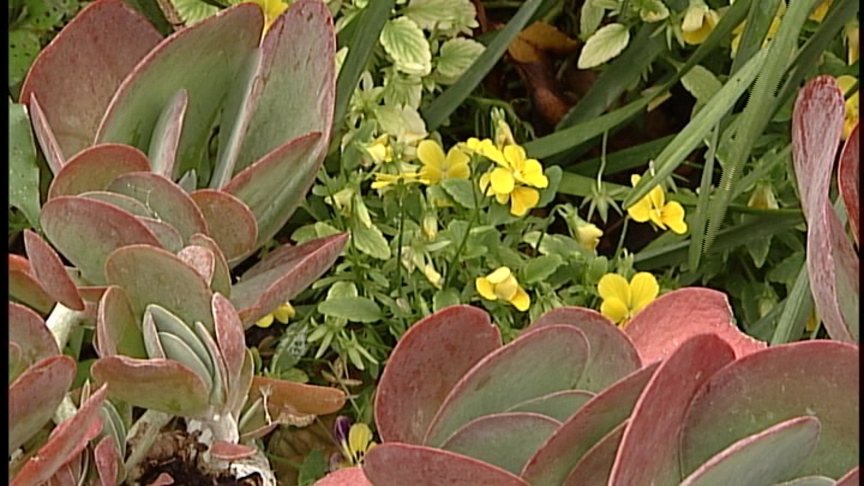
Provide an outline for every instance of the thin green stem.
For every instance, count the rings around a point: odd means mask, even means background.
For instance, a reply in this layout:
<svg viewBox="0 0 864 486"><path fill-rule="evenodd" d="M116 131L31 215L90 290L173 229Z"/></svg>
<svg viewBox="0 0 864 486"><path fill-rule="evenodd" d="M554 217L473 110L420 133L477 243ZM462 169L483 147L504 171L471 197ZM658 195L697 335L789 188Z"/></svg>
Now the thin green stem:
<svg viewBox="0 0 864 486"><path fill-rule="evenodd" d="M625 239L628 227L629 219L628 215L623 218L623 225L621 233L616 250L614 254L614 259L617 260L620 256L623 250L624 239Z"/></svg>

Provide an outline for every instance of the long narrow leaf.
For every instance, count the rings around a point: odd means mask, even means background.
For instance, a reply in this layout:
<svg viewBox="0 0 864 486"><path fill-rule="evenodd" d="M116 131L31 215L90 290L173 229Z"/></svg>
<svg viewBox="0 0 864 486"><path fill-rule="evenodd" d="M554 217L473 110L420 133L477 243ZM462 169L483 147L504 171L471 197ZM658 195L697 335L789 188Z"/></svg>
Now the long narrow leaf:
<svg viewBox="0 0 864 486"><path fill-rule="evenodd" d="M772 346L796 341L803 331L806 325L806 321L812 311L814 304L812 295L810 291L808 271L806 265L802 265L791 290L787 297L775 331L770 342Z"/></svg>

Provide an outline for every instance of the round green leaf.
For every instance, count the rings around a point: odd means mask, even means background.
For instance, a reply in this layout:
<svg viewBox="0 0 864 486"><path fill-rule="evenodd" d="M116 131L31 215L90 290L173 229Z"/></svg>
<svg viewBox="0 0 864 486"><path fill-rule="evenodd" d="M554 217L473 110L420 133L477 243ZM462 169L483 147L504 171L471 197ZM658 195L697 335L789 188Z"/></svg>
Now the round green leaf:
<svg viewBox="0 0 864 486"><path fill-rule="evenodd" d="M330 298L320 303L318 309L322 314L333 317L342 318L355 322L376 322L384 316L376 303L369 299L364 297L338 297L336 298Z"/></svg>
<svg viewBox="0 0 864 486"><path fill-rule="evenodd" d="M386 52L394 61L395 68L399 71L409 74L424 76L431 72L431 53L429 45L420 27L413 21L406 17L400 17L387 22L381 32L380 41Z"/></svg>
<svg viewBox="0 0 864 486"><path fill-rule="evenodd" d="M630 38L629 30L622 24L614 23L605 26L596 31L586 42L582 49L577 65L578 69L589 69L600 65L615 57L622 52L629 42Z"/></svg>

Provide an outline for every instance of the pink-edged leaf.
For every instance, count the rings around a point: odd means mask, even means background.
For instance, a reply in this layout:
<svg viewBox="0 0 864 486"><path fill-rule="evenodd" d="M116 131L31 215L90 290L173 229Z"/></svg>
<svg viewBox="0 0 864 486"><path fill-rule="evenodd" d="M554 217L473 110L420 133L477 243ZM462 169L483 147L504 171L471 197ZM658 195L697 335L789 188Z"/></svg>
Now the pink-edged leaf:
<svg viewBox="0 0 864 486"><path fill-rule="evenodd" d="M227 408L235 417L239 417L246 402L251 388L254 375L254 360L251 351L247 348L244 353L244 359L237 381L232 384L229 392Z"/></svg>
<svg viewBox="0 0 864 486"><path fill-rule="evenodd" d="M35 94L30 94L29 113L34 132L44 155L47 164L49 168L54 175L58 174L66 160L56 136L53 130L48 124L45 113L43 112Z"/></svg>
<svg viewBox="0 0 864 486"><path fill-rule="evenodd" d="M199 208L188 194L176 184L164 176L150 172L135 172L118 176L109 186L107 190L129 196L143 203L155 213L159 219L171 225L179 231L185 241L195 233L208 233L207 224Z"/></svg>
<svg viewBox="0 0 864 486"><path fill-rule="evenodd" d="M717 334L700 334L687 339L668 358L663 361L637 402L621 442L609 481L614 484L632 484L641 482L659 484L677 484L683 477L679 464L679 443L680 431L690 402L698 389L718 370L735 359L734 350ZM650 449L644 444L651 444Z"/></svg>
<svg viewBox="0 0 864 486"><path fill-rule="evenodd" d="M71 385L76 373L76 363L71 357L58 355L41 360L21 374L9 387L9 452L13 451L23 444L51 418Z"/></svg>
<svg viewBox="0 0 864 486"><path fill-rule="evenodd" d="M544 313L533 323L532 327L547 325L566 324L575 326L583 332L590 346L591 355L584 374L575 388L595 392L601 391L625 376L640 368L642 364L638 353L627 335L617 326L597 311L579 307L560 307Z"/></svg>
<svg viewBox="0 0 864 486"><path fill-rule="evenodd" d="M562 424L546 416L534 413L517 412L487 415L474 420L459 429L442 444L441 449L472 457L515 474L519 474L526 462L543 442Z"/></svg>
<svg viewBox="0 0 864 486"><path fill-rule="evenodd" d="M99 301L104 294L107 289L107 286L79 286L78 289L79 293L86 304L95 303Z"/></svg>
<svg viewBox="0 0 864 486"><path fill-rule="evenodd" d="M31 308L36 310L44 314L50 312L56 302L42 286L33 274L29 261L25 257L10 253L8 256L9 276L8 274L9 292L9 296Z"/></svg>
<svg viewBox="0 0 864 486"><path fill-rule="evenodd" d="M302 384L290 381L259 376L254 376L249 394L250 400L254 400L266 394L268 410L274 419L283 413L323 415L336 412L341 409L345 402L345 393L339 389L328 387Z"/></svg>
<svg viewBox="0 0 864 486"><path fill-rule="evenodd" d="M188 92L188 104L176 156L177 164L171 178L176 178L191 169L197 170L201 176L210 177L201 171L208 169L209 137L237 72L241 70L258 45L263 26L263 15L260 7L244 3L224 10L193 25L176 32L149 51L119 87L106 111L96 135L96 141L126 143L148 150L158 121L164 109L170 110L177 91L184 87Z"/></svg>
<svg viewBox="0 0 864 486"><path fill-rule="evenodd" d="M363 470L367 478L376 486L439 486L443 485L454 486L525 486L529 484L518 477L504 470L478 460L458 454L429 447L397 443L383 443L368 451L363 466Z"/></svg>
<svg viewBox="0 0 864 486"><path fill-rule="evenodd" d="M322 136L321 132L312 132L289 141L250 166L238 173L222 190L235 196L246 204L254 214L258 227L258 236L254 247L260 247L281 229L302 201L312 184L323 159L321 150Z"/></svg>
<svg viewBox="0 0 864 486"><path fill-rule="evenodd" d="M283 303L293 298L310 285L328 270L344 249L348 238L348 234L339 234L333 236L316 239L296 246L286 245L272 252L263 260L250 270L255 272L251 275L247 272L232 289L231 302L238 309L240 317L245 326L249 327L262 317L271 312Z"/></svg>
<svg viewBox="0 0 864 486"><path fill-rule="evenodd" d="M502 345L500 333L497 327L491 324L489 316L486 312L468 305L457 305L442 309L422 319L409 328L399 340L391 353L376 390L374 412L378 432L382 440L418 444L422 443L428 426L437 411L453 387L476 363Z"/></svg>
<svg viewBox="0 0 864 486"><path fill-rule="evenodd" d="M117 483L118 469L118 456L113 437L109 436L105 436L99 442L95 448L93 454L98 476L102 486L115 486Z"/></svg>
<svg viewBox="0 0 864 486"><path fill-rule="evenodd" d="M248 458L254 455L258 452L257 448L245 445L228 442L222 440L218 440L213 443L209 450L210 454L217 459L227 461L235 461Z"/></svg>
<svg viewBox="0 0 864 486"><path fill-rule="evenodd" d="M184 87L176 92L160 115L154 128L148 152L150 156L153 172L172 180L175 166L178 147L188 104L188 92Z"/></svg>
<svg viewBox="0 0 864 486"><path fill-rule="evenodd" d="M65 159L92 144L100 121L111 99L121 82L139 61L160 42L161 36L145 17L120 0L99 0L85 8L75 16L39 55L31 67L22 87L20 101L27 104L32 93L37 96L45 112L48 124L53 128Z"/></svg>
<svg viewBox="0 0 864 486"><path fill-rule="evenodd" d="M70 419L60 424L52 431L46 444L41 447L35 456L30 458L12 481L9 486L36 486L47 480L57 472L62 466L78 456L92 439L96 438L101 430L102 425L99 413L107 393L107 389L103 386L90 396L81 406L77 413Z"/></svg>
<svg viewBox="0 0 864 486"><path fill-rule="evenodd" d="M341 469L331 472L323 478L315 482L312 486L373 486L366 477L361 467L351 467L349 468Z"/></svg>
<svg viewBox="0 0 864 486"><path fill-rule="evenodd" d="M645 364L671 356L677 348L690 338L696 335L706 333L715 333L730 345L738 358L766 347L766 343L756 340L739 330L735 323L726 295L721 292L705 288L690 287L669 292L658 298L633 317L624 330L635 346Z"/></svg>
<svg viewBox="0 0 864 486"><path fill-rule="evenodd" d="M224 255L215 240L203 234L194 234L189 241L190 245L196 245L210 250L214 256L214 266L213 277L210 283L210 287L214 292L218 292L227 297L231 296L231 281L230 268Z"/></svg>
<svg viewBox="0 0 864 486"><path fill-rule="evenodd" d="M837 486L858 486L860 483L860 467L857 465L853 468L841 478L837 480Z"/></svg>
<svg viewBox="0 0 864 486"><path fill-rule="evenodd" d="M45 486L78 486L78 481L80 474L80 458L79 458L61 466L57 472L45 483Z"/></svg>
<svg viewBox="0 0 864 486"><path fill-rule="evenodd" d="M195 322L194 327L195 335L205 347L207 356L200 358L204 363L209 358L213 368L212 375L212 386L210 398L210 403L219 406L227 406L228 398L227 394L228 388L228 384L227 369L223 358L217 344L208 330L199 322Z"/></svg>
<svg viewBox="0 0 864 486"><path fill-rule="evenodd" d="M209 407L210 384L204 382L199 375L181 363L166 359L136 359L123 356L113 356L97 360L91 367L91 374L97 382L109 384L111 396L136 406L188 417L193 417L205 412Z"/></svg>
<svg viewBox="0 0 864 486"><path fill-rule="evenodd" d="M576 464L564 482L563 486L590 486L607 484L613 467L617 451L625 429L630 419L624 421L591 447Z"/></svg>
<svg viewBox="0 0 864 486"><path fill-rule="evenodd" d="M228 300L220 294L216 293L212 298L211 305L214 323L216 340L227 370L228 389L233 390L235 384L239 382L246 351L244 328L235 309Z"/></svg>
<svg viewBox="0 0 864 486"><path fill-rule="evenodd" d="M146 155L136 148L127 145L115 144L101 144L84 149L71 157L52 181L48 193L48 199L60 196L72 196L92 191L104 191L116 177L126 173L142 171L148 171L150 166Z"/></svg>
<svg viewBox="0 0 864 486"><path fill-rule="evenodd" d="M202 213L209 229L208 236L215 241L228 261L235 260L254 250L258 234L257 222L255 216L247 205L241 200L226 192L215 190L203 189L191 193L190 195Z"/></svg>
<svg viewBox="0 0 864 486"><path fill-rule="evenodd" d="M24 360L23 353L20 345L11 341L8 344L8 381L12 382L26 369L28 365Z"/></svg>
<svg viewBox="0 0 864 486"><path fill-rule="evenodd" d="M859 245L859 189L860 177L859 173L860 155L860 143L859 126L857 123L845 143L841 153L838 168L838 188L844 202L851 230L855 243Z"/></svg>
<svg viewBox="0 0 864 486"><path fill-rule="evenodd" d="M816 310L832 339L849 342L857 342L859 321L858 306L859 282L859 261L829 198L835 156L843 128L845 108L843 93L832 76L824 75L810 80L799 93L795 103L792 126L793 156L802 206L808 226L807 237L807 267Z"/></svg>
<svg viewBox="0 0 864 486"><path fill-rule="evenodd" d="M331 15L326 5L319 0L299 0L274 22L261 43L262 58L259 88L237 165L241 170L271 153L286 142L310 132L321 132L317 158L323 157L332 124L335 93L334 59L335 53L335 37ZM290 185L289 179L297 179L295 172L294 177L283 179L281 183ZM270 194L281 199L280 190ZM312 171L309 176L314 178L316 171Z"/></svg>
<svg viewBox="0 0 864 486"><path fill-rule="evenodd" d="M588 359L589 350L586 338L580 330L572 326L559 325L555 326L545 326L527 331L509 344L494 351L482 359L454 386L430 424L424 440L425 444L438 446L465 424L481 416L504 411L519 403L551 393L572 388L582 376Z"/></svg>
<svg viewBox="0 0 864 486"><path fill-rule="evenodd" d="M820 425L818 419L811 417L799 417L778 424L763 431L740 440L708 460L682 482L680 486L704 486L722 484L772 484L791 479L801 463L807 459L819 439Z"/></svg>
<svg viewBox="0 0 864 486"><path fill-rule="evenodd" d="M158 247L160 243L153 233L134 216L109 204L81 197L61 196L48 201L43 207L40 217L42 227L46 236L61 253L80 270L84 279L93 284L102 285L107 283L104 274L104 265L109 255L118 248L134 244L143 244Z"/></svg>
<svg viewBox="0 0 864 486"><path fill-rule="evenodd" d="M57 343L41 317L32 310L19 304L8 302L8 316L9 320L8 337L10 343L15 343L21 348L21 358L23 363L28 366L48 357L60 354Z"/></svg>
<svg viewBox="0 0 864 486"><path fill-rule="evenodd" d="M214 328L210 305L213 294L206 282L195 271L176 256L164 250L149 245L129 245L112 253L105 264L105 273L111 285L118 285L125 290L137 319L143 318L146 305L157 304L189 324L200 320L211 333Z"/></svg>
<svg viewBox="0 0 864 486"><path fill-rule="evenodd" d="M822 476L807 476L805 477L797 478L793 480L775 484L774 486L836 486L837 482L833 479Z"/></svg>
<svg viewBox="0 0 864 486"><path fill-rule="evenodd" d="M104 191L90 191L79 194L79 196L86 198L108 203L131 214L140 218L154 218L154 213L141 202L128 196L116 193Z"/></svg>
<svg viewBox="0 0 864 486"><path fill-rule="evenodd" d="M524 479L533 486L558 486L562 483L579 460L597 443L629 417L642 391L661 363L655 362L628 375L597 395L582 407L556 431L526 464L521 474Z"/></svg>
<svg viewBox="0 0 864 486"><path fill-rule="evenodd" d="M801 475L813 474L838 477L857 464L859 455L859 361L858 346L840 342L815 340L776 346L748 355L717 372L695 396L683 425L681 440L683 473L688 475L711 457L737 441L759 432L782 421L806 415L817 417L822 425L820 440L812 454L796 472Z"/></svg>
<svg viewBox="0 0 864 486"><path fill-rule="evenodd" d="M594 393L582 390L566 390L552 393L520 403L507 410L509 412L531 412L541 414L561 422L565 421L570 417L582 406L595 396Z"/></svg>
<svg viewBox="0 0 864 486"><path fill-rule="evenodd" d="M184 243L183 238L180 233L175 227L169 224L155 218L139 217L138 220L146 226L158 239L161 247L171 253L178 253L182 248Z"/></svg>
<svg viewBox="0 0 864 486"><path fill-rule="evenodd" d="M60 257L44 240L31 230L24 230L24 242L33 275L40 283L42 287L54 299L68 308L79 311L84 310L84 304L77 290L76 285L67 272Z"/></svg>
<svg viewBox="0 0 864 486"><path fill-rule="evenodd" d="M142 325L142 336L148 358L153 358L164 359L167 357L165 351L159 338L158 332L156 328L154 313L152 312L145 312ZM181 323L181 325L186 325L185 323Z"/></svg>
<svg viewBox="0 0 864 486"><path fill-rule="evenodd" d="M204 247L192 245L183 248L177 253L177 257L182 261L195 270L198 275L206 282L209 287L211 283L214 275L216 263L216 258L212 251Z"/></svg>
<svg viewBox="0 0 864 486"><path fill-rule="evenodd" d="M99 302L96 325L96 348L100 357L113 356L119 354L135 358L146 358L147 355L143 340L140 321L136 319L135 315L125 290L118 286L109 286Z"/></svg>

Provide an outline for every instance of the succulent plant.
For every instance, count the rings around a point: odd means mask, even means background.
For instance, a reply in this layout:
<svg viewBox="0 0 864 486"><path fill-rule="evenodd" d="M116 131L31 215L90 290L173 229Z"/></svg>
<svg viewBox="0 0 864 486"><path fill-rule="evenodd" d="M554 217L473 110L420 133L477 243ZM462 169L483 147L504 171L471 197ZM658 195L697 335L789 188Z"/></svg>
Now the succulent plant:
<svg viewBox="0 0 864 486"><path fill-rule="evenodd" d="M375 417L382 443L368 451L362 467L342 470L321 480L320 485L551 485L691 485L724 484L772 485L797 480L797 484L852 484L858 473L858 345L831 341L811 341L768 347L737 331L725 295L709 289L685 288L663 295L634 317L623 330L595 311L576 307L557 308L544 314L513 341L502 346L500 334L485 312L465 305L442 309L410 327L396 346L382 374L375 401Z"/></svg>
<svg viewBox="0 0 864 486"><path fill-rule="evenodd" d="M51 399L40 402L38 415L10 441L10 454L27 440L33 426L40 429L66 394L77 365L58 355L75 325L95 324L94 346L99 356L90 371L97 384L108 384L104 416L119 417L112 405L145 407L151 427L132 427L128 434L142 433L124 466L127 423L110 421L116 456L116 475L105 482L121 481L170 417L181 416L211 445L209 452L215 463L230 460L235 471L240 459L262 454L242 443L282 423L307 424L315 415L334 412L345 403L343 391L256 376L243 330L306 288L334 263L347 242L346 234L276 248L237 276L237 267L271 241L301 203L323 161L332 125L334 86L334 32L329 11L320 0L300 0L278 18L263 37L264 16L259 5L243 3L163 39L145 18L118 0L97 0L82 11L35 60L20 94L53 177L36 222L45 239L32 230L23 233L27 257L10 254L10 298L48 316L47 323L21 305L10 303L35 338L35 343L10 343L10 376L29 390L29 380L53 380L41 390L13 393L10 408L32 408L32 393L47 393ZM45 367L55 371L51 378L31 378ZM107 388L102 387L91 398L103 402ZM48 350L44 334L53 336L54 347Z"/></svg>

